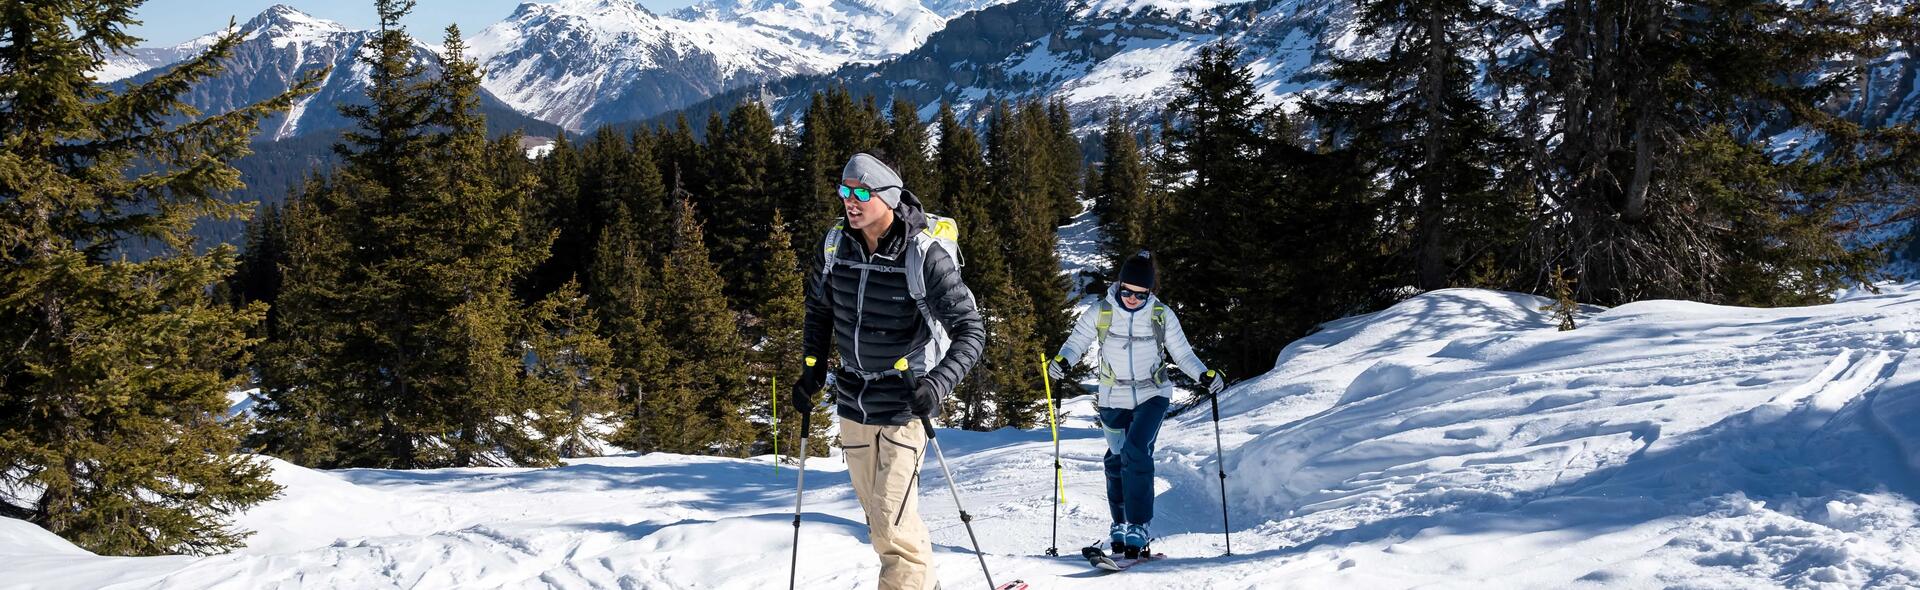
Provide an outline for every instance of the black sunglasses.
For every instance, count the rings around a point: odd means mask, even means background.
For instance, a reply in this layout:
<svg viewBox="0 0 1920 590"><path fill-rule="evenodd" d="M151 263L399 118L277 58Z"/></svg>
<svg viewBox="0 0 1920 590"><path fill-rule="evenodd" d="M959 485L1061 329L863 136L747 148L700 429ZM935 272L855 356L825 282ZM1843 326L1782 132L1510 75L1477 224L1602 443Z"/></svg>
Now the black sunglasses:
<svg viewBox="0 0 1920 590"><path fill-rule="evenodd" d="M1151 294L1151 290L1135 290L1122 287L1119 294L1122 297L1130 297L1138 299L1143 299Z"/></svg>

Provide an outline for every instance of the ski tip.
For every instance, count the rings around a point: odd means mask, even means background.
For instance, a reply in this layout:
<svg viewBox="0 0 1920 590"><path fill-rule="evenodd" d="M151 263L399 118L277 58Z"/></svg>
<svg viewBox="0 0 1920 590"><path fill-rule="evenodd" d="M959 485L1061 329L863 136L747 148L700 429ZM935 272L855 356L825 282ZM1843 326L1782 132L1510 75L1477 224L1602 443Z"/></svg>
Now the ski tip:
<svg viewBox="0 0 1920 590"><path fill-rule="evenodd" d="M1015 580L995 587L995 590L1029 590L1030 586L1022 580Z"/></svg>

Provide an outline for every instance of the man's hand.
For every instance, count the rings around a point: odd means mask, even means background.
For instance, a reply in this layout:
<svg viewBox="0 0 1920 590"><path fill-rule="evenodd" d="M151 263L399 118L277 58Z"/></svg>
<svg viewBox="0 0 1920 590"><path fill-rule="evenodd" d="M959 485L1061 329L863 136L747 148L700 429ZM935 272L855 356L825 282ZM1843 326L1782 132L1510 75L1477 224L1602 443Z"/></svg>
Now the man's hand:
<svg viewBox="0 0 1920 590"><path fill-rule="evenodd" d="M931 417L939 402L938 395L933 391L933 387L923 381L918 383L910 402L910 408L914 416L924 418Z"/></svg>
<svg viewBox="0 0 1920 590"><path fill-rule="evenodd" d="M1064 357L1057 355L1047 363L1046 371L1050 378L1055 381L1059 381L1065 379L1066 375L1064 367Z"/></svg>
<svg viewBox="0 0 1920 590"><path fill-rule="evenodd" d="M815 357L809 356L805 358L805 368L793 389L791 397L793 408L802 414L807 414L811 412L814 406L813 398L824 386L827 374L825 363L819 363Z"/></svg>

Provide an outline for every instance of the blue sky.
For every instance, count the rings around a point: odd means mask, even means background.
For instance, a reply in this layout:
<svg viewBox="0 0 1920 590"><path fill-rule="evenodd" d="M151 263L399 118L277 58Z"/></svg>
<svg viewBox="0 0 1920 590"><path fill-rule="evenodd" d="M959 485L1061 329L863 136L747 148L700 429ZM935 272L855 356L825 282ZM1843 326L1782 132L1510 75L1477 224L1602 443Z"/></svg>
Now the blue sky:
<svg viewBox="0 0 1920 590"><path fill-rule="evenodd" d="M350 28L367 29L376 25L372 0L330 1L294 0L149 0L136 11L136 18L144 23L130 32L145 39L139 46L155 47L172 45L223 28L231 17L243 23L275 4L286 4L314 16L339 22ZM446 25L458 24L466 35L472 35L510 15L523 0L418 0L414 10L405 21L408 31L417 38L438 42ZM689 5L692 0L641 0L641 4L657 13Z"/></svg>

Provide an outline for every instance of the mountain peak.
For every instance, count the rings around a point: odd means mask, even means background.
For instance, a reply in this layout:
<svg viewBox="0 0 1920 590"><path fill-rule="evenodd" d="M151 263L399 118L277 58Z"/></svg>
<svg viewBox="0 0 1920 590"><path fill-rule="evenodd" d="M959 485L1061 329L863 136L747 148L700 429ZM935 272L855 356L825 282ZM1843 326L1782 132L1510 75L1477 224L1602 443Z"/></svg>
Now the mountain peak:
<svg viewBox="0 0 1920 590"><path fill-rule="evenodd" d="M277 4L270 7L243 25L240 30L249 34L262 31L273 31L285 33L314 33L347 32L347 28L337 22L316 17L284 4Z"/></svg>
<svg viewBox="0 0 1920 590"><path fill-rule="evenodd" d="M559 0L548 5L568 14L589 15L639 13L652 17L656 16L641 3L633 0ZM522 4L523 8L535 5L529 4Z"/></svg>

